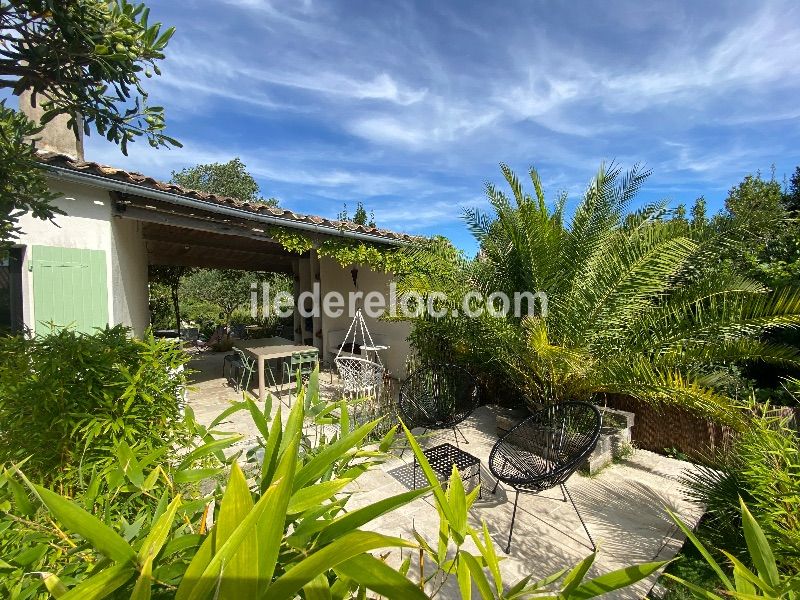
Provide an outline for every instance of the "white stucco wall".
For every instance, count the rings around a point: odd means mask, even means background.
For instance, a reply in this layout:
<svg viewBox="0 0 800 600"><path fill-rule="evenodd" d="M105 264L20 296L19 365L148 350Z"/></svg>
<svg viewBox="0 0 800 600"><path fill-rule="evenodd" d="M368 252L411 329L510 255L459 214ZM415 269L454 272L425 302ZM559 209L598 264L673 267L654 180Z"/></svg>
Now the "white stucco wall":
<svg viewBox="0 0 800 600"><path fill-rule="evenodd" d="M28 214L21 216L20 223L23 233L17 242L28 247L36 245L104 251L106 260L109 319L110 324L120 323L132 327L136 335L141 335L149 322L147 279L147 256L139 225L133 221L123 221L112 216L111 200L107 191L99 188L51 179L51 189L62 194L53 204L67 214L55 216L54 223L37 219ZM29 269L30 252L26 250L23 265L23 312L26 325L35 331L36 316L34 310L32 277Z"/></svg>
<svg viewBox="0 0 800 600"><path fill-rule="evenodd" d="M390 322L365 316L365 321L371 334L383 335L390 349L380 354L385 366L393 376L401 379L405 377L405 365L409 350L408 336L410 332L410 324L406 322ZM351 272L352 266L342 267L334 260L327 257L319 260L321 292L323 296L327 291L339 291L347 299L349 293L356 290L353 284ZM374 271L363 265L355 265L359 268L358 279L358 290L363 292L378 291L389 301L389 285L392 279L389 274ZM332 331L348 330L352 319L346 311L342 316L334 318L322 315L322 327L325 353L327 353L329 344L328 333ZM326 361L330 358L325 356Z"/></svg>
<svg viewBox="0 0 800 600"><path fill-rule="evenodd" d="M112 217L112 247L110 260L111 266L112 302L110 302L115 320L132 328L136 336L141 336L150 322L148 280L148 262L146 246L142 237L141 222L117 217Z"/></svg>

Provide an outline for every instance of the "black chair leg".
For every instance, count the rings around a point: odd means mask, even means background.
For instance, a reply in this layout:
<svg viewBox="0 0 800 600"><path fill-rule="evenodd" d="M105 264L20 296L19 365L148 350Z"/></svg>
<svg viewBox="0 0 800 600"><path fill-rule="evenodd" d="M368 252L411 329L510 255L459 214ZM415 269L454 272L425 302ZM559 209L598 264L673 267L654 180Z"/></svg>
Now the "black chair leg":
<svg viewBox="0 0 800 600"><path fill-rule="evenodd" d="M400 455L400 458L402 458L406 449L410 447L410 444L406 444L403 448ZM427 433L428 429L426 427L423 431L422 436L423 436Z"/></svg>
<svg viewBox="0 0 800 600"><path fill-rule="evenodd" d="M458 434L460 434L462 439L464 440L464 443L469 444L469 442L462 432L456 427L453 428L456 440L456 444L458 447Z"/></svg>
<svg viewBox="0 0 800 600"><path fill-rule="evenodd" d="M499 479L496 479L496 481L495 485L492 490L491 493L494 494L496 493L496 490L499 484Z"/></svg>
<svg viewBox="0 0 800 600"><path fill-rule="evenodd" d="M515 520L516 513L518 500L520 491L516 490L515 500L512 514L512 518L510 527L508 540L506 548L506 554L510 553L510 548Z"/></svg>
<svg viewBox="0 0 800 600"><path fill-rule="evenodd" d="M595 543L582 517L579 512L575 503L564 484L562 484L562 488L572 504L575 510L591 544L592 550L596 552L597 548Z"/></svg>

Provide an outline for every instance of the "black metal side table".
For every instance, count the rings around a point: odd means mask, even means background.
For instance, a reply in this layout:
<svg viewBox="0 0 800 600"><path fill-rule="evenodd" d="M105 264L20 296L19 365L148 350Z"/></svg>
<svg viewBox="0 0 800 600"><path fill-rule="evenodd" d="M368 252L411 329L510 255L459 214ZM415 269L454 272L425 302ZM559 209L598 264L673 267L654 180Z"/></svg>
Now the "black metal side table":
<svg viewBox="0 0 800 600"><path fill-rule="evenodd" d="M480 459L464 451L449 443L445 443L428 449L423 452L433 470L447 481L451 474L453 465L457 468L463 482L471 481L476 478L479 489L479 499L482 495L481 486ZM413 469L413 488L416 489L416 475L418 463L415 457ZM468 491L474 490L474 485Z"/></svg>

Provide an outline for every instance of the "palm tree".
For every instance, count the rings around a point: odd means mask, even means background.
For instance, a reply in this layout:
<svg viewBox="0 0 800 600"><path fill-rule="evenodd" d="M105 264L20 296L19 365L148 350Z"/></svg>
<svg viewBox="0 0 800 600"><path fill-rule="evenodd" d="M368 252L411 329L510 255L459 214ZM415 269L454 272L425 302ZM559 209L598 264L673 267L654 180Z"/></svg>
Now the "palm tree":
<svg viewBox="0 0 800 600"><path fill-rule="evenodd" d="M636 167L623 175L618 166L600 167L570 220L565 217L565 196L560 197L553 208L547 206L541 181L535 169L529 172L535 195L527 195L515 174L504 164L501 168L512 197L488 183L485 191L494 215L467 210L466 220L481 249L475 261L465 260L440 243L413 248L412 261L422 267L401 279L399 291L413 290L424 295L435 291L447 296L448 316L440 319L418 318L412 338L419 343L434 337L448 342L450 351L479 369L498 369L530 403L553 402L565 399L595 399L602 394L623 394L646 402L678 404L730 422L736 418L723 386L731 381L731 366L748 360L800 365L800 353L796 348L765 341L763 334L773 329L800 325L800 289L769 290L731 270L722 258L733 233L724 228L692 227L684 220L665 220L666 204L660 203L630 213L629 206L649 173ZM544 291L548 297L547 313L522 318L485 315L475 319L449 314L461 306L461 297L469 290L506 293Z"/></svg>

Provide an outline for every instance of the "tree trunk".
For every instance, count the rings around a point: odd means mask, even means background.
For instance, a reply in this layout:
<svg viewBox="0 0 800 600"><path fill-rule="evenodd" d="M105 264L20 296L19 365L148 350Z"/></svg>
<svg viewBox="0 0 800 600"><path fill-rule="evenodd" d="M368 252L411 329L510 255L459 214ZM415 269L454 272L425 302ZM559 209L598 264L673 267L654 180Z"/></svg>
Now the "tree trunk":
<svg viewBox="0 0 800 600"><path fill-rule="evenodd" d="M181 333L181 323L179 305L179 301L178 286L171 286L171 293L174 311L174 315L176 320L176 326L179 337Z"/></svg>

